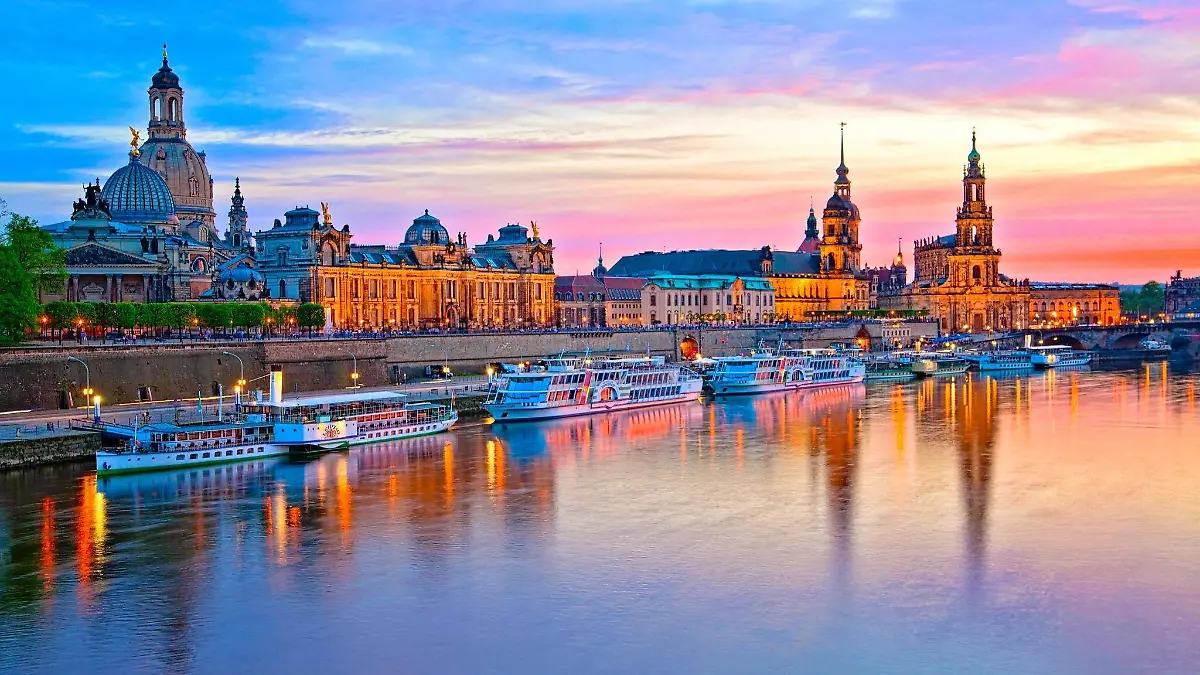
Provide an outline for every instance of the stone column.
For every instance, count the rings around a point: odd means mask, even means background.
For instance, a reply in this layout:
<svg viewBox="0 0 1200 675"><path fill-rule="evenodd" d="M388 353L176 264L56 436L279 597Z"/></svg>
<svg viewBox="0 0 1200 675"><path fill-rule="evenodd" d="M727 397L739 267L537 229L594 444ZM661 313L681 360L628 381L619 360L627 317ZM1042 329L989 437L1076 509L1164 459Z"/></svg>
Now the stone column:
<svg viewBox="0 0 1200 675"><path fill-rule="evenodd" d="M105 302L111 303L115 301L115 294L113 286L113 282L114 278L112 274L105 274Z"/></svg>
<svg viewBox="0 0 1200 675"><path fill-rule="evenodd" d="M149 275L143 274L142 277L142 299L144 303L151 302L152 298L150 291Z"/></svg>
<svg viewBox="0 0 1200 675"><path fill-rule="evenodd" d="M115 283L116 289L114 302L121 302L123 294L123 275L118 273L115 277Z"/></svg>

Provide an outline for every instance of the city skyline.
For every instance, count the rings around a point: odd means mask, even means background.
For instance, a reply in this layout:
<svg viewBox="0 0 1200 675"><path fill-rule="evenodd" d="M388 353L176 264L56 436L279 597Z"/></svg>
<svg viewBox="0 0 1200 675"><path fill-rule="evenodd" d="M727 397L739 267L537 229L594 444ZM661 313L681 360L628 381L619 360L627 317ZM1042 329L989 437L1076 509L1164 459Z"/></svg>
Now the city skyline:
<svg viewBox="0 0 1200 675"><path fill-rule="evenodd" d="M68 6L19 2L11 54L24 54L45 41L37 27L54 23L63 35L47 55L30 62L0 61L10 87L26 93L25 104L0 112L0 194L12 209L49 223L65 219L82 182L107 175L125 163L129 126L146 126L145 89L159 62L158 44L166 41L188 97L189 139L208 154L220 215L240 175L253 230L263 230L294 205L331 201L336 223L351 223L357 243L398 243L405 229L426 208L476 243L505 222L537 221L555 244L558 273L591 270L602 240L610 260L648 249L799 247L810 200L818 207L827 199L837 162L838 123L845 120L847 162L862 215L863 264L889 263L899 237L907 261L914 241L953 222L972 127L977 127L1007 276L1042 280L1139 282L1200 266L1200 249L1189 227L1200 206L1195 195L1200 144L1195 76L1200 69L1200 10L1181 3L1092 0L931 6L902 0L865 2L850 10L804 2L589 3L558 0L532 10L517 2L481 3L465 0L443 14L435 3L414 2L397 9L366 1L330 8L300 2L236 8L217 2L191 13L187 22L165 22L147 2L116 10L100 6L82 23ZM85 38L102 25L112 47L99 54Z"/></svg>

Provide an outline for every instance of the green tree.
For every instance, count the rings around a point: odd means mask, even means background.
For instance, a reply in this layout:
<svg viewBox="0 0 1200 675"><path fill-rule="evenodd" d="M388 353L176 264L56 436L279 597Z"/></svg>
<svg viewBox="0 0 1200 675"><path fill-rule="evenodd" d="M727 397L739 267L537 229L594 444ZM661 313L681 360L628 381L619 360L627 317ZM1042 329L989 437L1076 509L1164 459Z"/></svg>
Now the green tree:
<svg viewBox="0 0 1200 675"><path fill-rule="evenodd" d="M238 303L232 306L233 320L234 325L246 328L256 328L262 326L266 315L266 306L260 303Z"/></svg>
<svg viewBox="0 0 1200 675"><path fill-rule="evenodd" d="M1142 311L1149 316L1154 317L1163 312L1165 304L1165 290L1159 282L1155 281L1150 281L1143 285L1139 293Z"/></svg>
<svg viewBox="0 0 1200 675"><path fill-rule="evenodd" d="M10 344L22 342L25 338L27 333L36 327L39 308L32 275L28 274L23 267L15 251L9 246L0 246L0 286L0 341Z"/></svg>
<svg viewBox="0 0 1200 675"><path fill-rule="evenodd" d="M49 233L38 225L35 219L12 213L5 227L3 243L12 249L17 258L20 268L32 277L35 292L62 292L67 275L65 265L65 249L55 245Z"/></svg>
<svg viewBox="0 0 1200 675"><path fill-rule="evenodd" d="M138 306L132 303L123 303L115 304L116 318L115 325L123 331L135 328L137 325L139 313L138 312Z"/></svg>
<svg viewBox="0 0 1200 675"><path fill-rule="evenodd" d="M207 328L216 329L229 329L233 320L233 307L226 303L207 303L199 306L196 311L201 324Z"/></svg>
<svg viewBox="0 0 1200 675"><path fill-rule="evenodd" d="M118 323L117 306L112 303L97 303L95 307L96 324L101 327L107 332L107 329L117 327Z"/></svg>
<svg viewBox="0 0 1200 675"><path fill-rule="evenodd" d="M77 303L59 301L50 303L44 307L44 311L49 320L49 324L52 329L61 331L61 330L72 327L78 315Z"/></svg>
<svg viewBox="0 0 1200 675"><path fill-rule="evenodd" d="M307 331L311 335L313 329L322 328L325 324L325 309L322 305L315 303L306 303L301 305L297 308L296 315L296 321L299 326Z"/></svg>

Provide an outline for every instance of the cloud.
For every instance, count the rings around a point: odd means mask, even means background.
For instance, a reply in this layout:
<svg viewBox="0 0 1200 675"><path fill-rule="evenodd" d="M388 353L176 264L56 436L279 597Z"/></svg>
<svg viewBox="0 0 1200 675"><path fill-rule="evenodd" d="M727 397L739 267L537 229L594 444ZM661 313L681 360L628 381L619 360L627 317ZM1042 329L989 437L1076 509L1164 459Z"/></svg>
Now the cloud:
<svg viewBox="0 0 1200 675"><path fill-rule="evenodd" d="M412 55L412 49L405 45L359 38L333 38L322 37L304 39L303 46L310 49L325 51L329 50L341 52L349 56Z"/></svg>

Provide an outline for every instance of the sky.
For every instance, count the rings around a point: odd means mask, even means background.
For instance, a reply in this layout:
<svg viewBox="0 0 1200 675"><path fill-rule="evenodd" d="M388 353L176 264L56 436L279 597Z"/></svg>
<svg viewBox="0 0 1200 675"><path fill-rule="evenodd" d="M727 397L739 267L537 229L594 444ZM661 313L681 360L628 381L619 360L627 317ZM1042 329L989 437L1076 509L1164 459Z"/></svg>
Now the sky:
<svg viewBox="0 0 1200 675"><path fill-rule="evenodd" d="M424 208L476 243L508 222L537 221L543 238L553 238L560 275L591 270L602 242L606 264L647 249L799 247L810 202L820 207L832 191L842 121L854 201L861 208L864 264L887 264L899 245L910 259L913 239L951 232L972 130L977 127L1004 275L1037 280L1138 283L1182 270L1200 275L1200 4L1195 0L530 0L270 0L191 3L7 0L0 9L7 49L0 52L0 195L12 210L50 223L67 219L83 182L105 177L127 161L129 126L146 127L147 90L165 43L185 91L188 139L206 154L215 183L218 226L223 226L235 175L240 177L253 230L265 229L292 206L329 202L337 225L349 223L356 243L396 243Z"/></svg>

